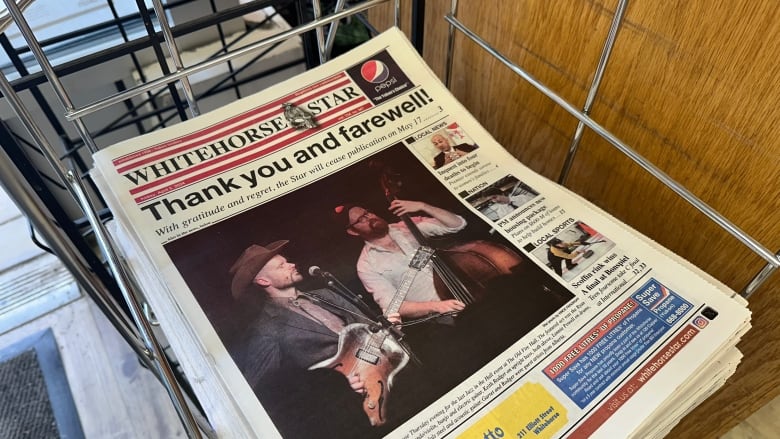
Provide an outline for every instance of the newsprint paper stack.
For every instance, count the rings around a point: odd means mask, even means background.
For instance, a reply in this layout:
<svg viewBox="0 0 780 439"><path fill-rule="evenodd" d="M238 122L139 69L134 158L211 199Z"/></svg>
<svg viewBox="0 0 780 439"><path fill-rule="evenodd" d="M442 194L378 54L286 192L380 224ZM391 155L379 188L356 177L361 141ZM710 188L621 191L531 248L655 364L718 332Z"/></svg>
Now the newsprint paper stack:
<svg viewBox="0 0 780 439"><path fill-rule="evenodd" d="M390 30L346 55L260 93L178 125L115 145L94 155L94 178L115 216L112 235L161 324L205 412L220 438L496 438L663 437L685 414L720 387L734 371L742 356L734 346L748 329L750 315L744 302L724 285L572 193L527 169L506 152L446 90L398 30Z"/></svg>

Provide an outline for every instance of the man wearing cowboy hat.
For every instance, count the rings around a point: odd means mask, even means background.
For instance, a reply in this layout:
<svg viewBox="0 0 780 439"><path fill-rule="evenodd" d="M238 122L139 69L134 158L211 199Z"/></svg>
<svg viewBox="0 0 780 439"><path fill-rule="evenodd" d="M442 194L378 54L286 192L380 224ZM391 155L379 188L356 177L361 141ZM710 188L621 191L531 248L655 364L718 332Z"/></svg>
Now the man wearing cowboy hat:
<svg viewBox="0 0 780 439"><path fill-rule="evenodd" d="M231 290L233 297L239 301L251 294L264 296L264 305L261 313L250 326L243 372L252 388L266 375L280 368L291 368L305 370L311 366L334 355L338 347L339 331L349 324L357 322L360 316L359 311L344 299L327 289L321 289L306 293L299 290L297 286L304 278L295 265L279 253L289 241L283 240L273 242L265 246L251 245L244 251L231 268L232 279ZM362 383L358 377L352 377L349 383L356 392L362 392Z"/></svg>
<svg viewBox="0 0 780 439"><path fill-rule="evenodd" d="M458 315L459 323L455 325L449 316L411 327L406 332L406 339L426 368L439 370L439 380L446 385L458 383L486 364L486 358L491 358L505 350L572 297L565 292L563 297L547 288L543 271L525 268L530 264L518 264L518 271L492 278L487 286L489 293L484 299L468 306L458 299L441 299L436 292L432 264L427 264L408 286L406 296L399 310L401 316L408 320L440 315ZM394 297L408 267L408 261L421 244L405 222L389 223L383 218L357 204L345 203L334 208L333 218L348 234L363 239L364 245L356 265L357 273L364 287L384 310ZM396 199L391 202L389 211L397 216L421 213L425 215L409 217L422 237L429 238L458 233L466 227L466 220L460 215L424 202Z"/></svg>
<svg viewBox="0 0 780 439"><path fill-rule="evenodd" d="M232 275L231 292L234 298L241 301L251 295L262 297L263 306L259 314L248 327L239 353L234 353L234 358L239 368L280 431L286 435L312 434L311 428L345 436L369 437L374 434L361 407L365 386L360 376L354 375L346 379L339 373L328 369L308 370L311 366L336 355L339 342L339 331L348 324L370 322L353 304L326 288L305 292L297 288L304 277L294 264L279 253L289 242L283 239L263 246L254 244L245 249L229 271ZM396 314L387 317L392 323L399 323L401 318Z"/></svg>

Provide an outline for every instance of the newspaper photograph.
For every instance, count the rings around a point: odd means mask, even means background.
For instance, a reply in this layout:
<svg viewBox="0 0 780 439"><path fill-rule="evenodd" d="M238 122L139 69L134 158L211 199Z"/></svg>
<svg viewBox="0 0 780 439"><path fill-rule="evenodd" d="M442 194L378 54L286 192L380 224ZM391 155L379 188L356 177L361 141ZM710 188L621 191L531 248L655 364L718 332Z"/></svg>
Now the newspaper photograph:
<svg viewBox="0 0 780 439"><path fill-rule="evenodd" d="M93 176L123 232L117 239L132 270L145 271L138 279L217 433L226 437L489 438L624 436L652 424L666 429L656 410L689 388L694 401L711 387L701 373L709 361L727 358L720 370L732 370L739 357L730 350L749 326L749 311L718 283L583 200L520 164L452 97L397 29L393 28L346 55L270 89L194 119L97 152Z"/></svg>

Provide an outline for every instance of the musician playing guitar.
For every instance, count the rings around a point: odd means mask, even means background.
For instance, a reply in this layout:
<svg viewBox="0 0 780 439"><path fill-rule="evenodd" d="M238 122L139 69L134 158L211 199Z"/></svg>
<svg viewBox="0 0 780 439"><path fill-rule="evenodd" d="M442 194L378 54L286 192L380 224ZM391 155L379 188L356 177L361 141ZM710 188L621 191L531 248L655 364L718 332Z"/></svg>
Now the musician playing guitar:
<svg viewBox="0 0 780 439"><path fill-rule="evenodd" d="M309 368L334 356L339 347L339 334L346 326L357 323L375 323L363 316L359 310L347 300L327 289L304 292L298 288L303 277L295 265L279 253L289 241L277 241L264 246L250 245L237 260L230 271L232 275L231 294L239 301L248 296L261 297L264 303L260 312L247 329L240 355L234 355L238 367L263 404L270 411L285 398L294 394L296 388L305 393L305 398L289 402L293 409L313 405L320 406L330 404L340 411L348 411L349 401L358 401L362 405L369 388L360 374L349 374L346 378L350 387L337 383L330 386L337 391L350 388L358 395L352 399L344 395L339 399L347 402L341 405L335 395L326 395L325 401L315 404L313 400L321 396L314 391L324 388L319 385L307 385L308 379L319 372L308 372ZM304 424L304 420L313 419L313 413L300 413L297 420L291 421L291 429ZM385 316L393 323L400 323L400 316L396 313ZM355 416L358 422L367 422L367 417ZM281 395L270 395L275 387ZM289 412L291 408L287 407L280 412ZM352 428L338 424L337 428ZM285 424L276 424L284 430Z"/></svg>

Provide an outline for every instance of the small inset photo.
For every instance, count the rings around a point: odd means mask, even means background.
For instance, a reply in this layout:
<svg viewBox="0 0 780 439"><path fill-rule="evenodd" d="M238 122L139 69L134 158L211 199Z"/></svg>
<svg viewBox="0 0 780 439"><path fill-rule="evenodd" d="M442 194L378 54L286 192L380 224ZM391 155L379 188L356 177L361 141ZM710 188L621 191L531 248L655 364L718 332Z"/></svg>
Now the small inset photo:
<svg viewBox="0 0 780 439"><path fill-rule="evenodd" d="M465 199L476 209L492 221L497 221L537 197L539 193L512 175L507 175L492 184Z"/></svg>
<svg viewBox="0 0 780 439"><path fill-rule="evenodd" d="M544 263L565 281L570 281L585 271L596 261L610 250L615 244L599 232L581 221L578 221L542 245L531 250L531 254Z"/></svg>
<svg viewBox="0 0 780 439"><path fill-rule="evenodd" d="M452 123L426 137L419 140L415 146L423 157L428 157L429 164L435 169L438 169L449 164L478 149L478 145L475 144L472 139L465 134L461 127L456 123Z"/></svg>

